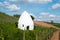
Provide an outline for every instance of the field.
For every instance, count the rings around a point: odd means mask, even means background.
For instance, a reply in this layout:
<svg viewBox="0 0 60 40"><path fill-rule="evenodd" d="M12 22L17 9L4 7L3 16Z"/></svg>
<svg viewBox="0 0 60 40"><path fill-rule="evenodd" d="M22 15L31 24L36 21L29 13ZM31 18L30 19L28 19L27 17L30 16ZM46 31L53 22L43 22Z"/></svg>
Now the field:
<svg viewBox="0 0 60 40"><path fill-rule="evenodd" d="M53 31L54 32L57 30L53 28L47 28L40 26L36 26L35 24L34 28L35 26L34 30L31 31L29 30L24 31L18 28L15 23L17 22L17 19L11 16L7 15L3 13L1 13L0 18L0 40L23 40L25 37L25 40L37 40L35 39L40 40L50 40L53 35Z"/></svg>
<svg viewBox="0 0 60 40"><path fill-rule="evenodd" d="M29 40L35 40L36 38L36 34L38 38L36 39L41 40L45 40L50 39L54 31L56 31L56 29L50 28L46 28L38 26L35 26L35 29L32 31L28 30L24 31L19 29L18 30L18 26L17 28L15 24L12 24L7 22L3 23L5 22L0 22L0 39L5 40L23 40L24 35L23 35L25 31L25 35L26 38L24 39Z"/></svg>

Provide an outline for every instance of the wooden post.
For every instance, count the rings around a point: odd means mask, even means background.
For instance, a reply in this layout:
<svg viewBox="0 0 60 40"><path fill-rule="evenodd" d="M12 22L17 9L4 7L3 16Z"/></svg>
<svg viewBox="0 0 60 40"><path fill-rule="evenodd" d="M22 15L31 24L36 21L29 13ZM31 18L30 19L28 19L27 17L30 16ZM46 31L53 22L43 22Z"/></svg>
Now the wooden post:
<svg viewBox="0 0 60 40"><path fill-rule="evenodd" d="M36 26L36 40L38 40L38 34L37 36L38 31Z"/></svg>
<svg viewBox="0 0 60 40"><path fill-rule="evenodd" d="M36 40L37 40L38 36L37 35L37 30L36 32Z"/></svg>
<svg viewBox="0 0 60 40"><path fill-rule="evenodd" d="M24 28L23 36L23 40L25 40L25 30Z"/></svg>

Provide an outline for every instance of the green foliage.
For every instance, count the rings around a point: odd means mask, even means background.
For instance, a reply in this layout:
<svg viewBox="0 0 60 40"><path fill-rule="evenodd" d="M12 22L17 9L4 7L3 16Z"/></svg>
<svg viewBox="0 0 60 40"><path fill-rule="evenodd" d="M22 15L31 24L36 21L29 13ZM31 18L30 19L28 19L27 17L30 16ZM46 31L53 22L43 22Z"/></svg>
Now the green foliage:
<svg viewBox="0 0 60 40"><path fill-rule="evenodd" d="M20 19L18 18L22 15L20 15L16 14L12 16L16 18L16 19ZM33 21L35 19L34 16L30 15Z"/></svg>
<svg viewBox="0 0 60 40"><path fill-rule="evenodd" d="M0 21L7 22L14 23L18 20L16 18L8 15L2 12L0 12Z"/></svg>
<svg viewBox="0 0 60 40"><path fill-rule="evenodd" d="M23 40L23 35L24 31L17 28L16 29L16 25L11 23L6 22L2 22L1 20L0 25L0 38L6 40ZM38 40L45 40L46 39L47 40L48 37L50 38L52 35L53 32L57 30L56 29L50 28L46 28L38 26L34 26L37 28L35 30L29 31L31 30L26 30L25 33L25 39L28 40L35 40L36 38L36 34L37 32ZM50 37L49 37L49 36L50 36Z"/></svg>
<svg viewBox="0 0 60 40"><path fill-rule="evenodd" d="M45 22L48 23L60 28L60 23L56 23L52 22L54 23L49 22Z"/></svg>
<svg viewBox="0 0 60 40"><path fill-rule="evenodd" d="M12 16L16 18L19 19L20 15L16 14Z"/></svg>
<svg viewBox="0 0 60 40"><path fill-rule="evenodd" d="M60 28L60 23L53 23L54 26L56 26Z"/></svg>
<svg viewBox="0 0 60 40"><path fill-rule="evenodd" d="M28 40L36 40L36 35L35 30L32 31L28 30L26 31L25 32L25 36L26 34L25 39Z"/></svg>
<svg viewBox="0 0 60 40"><path fill-rule="evenodd" d="M35 29L31 31L29 30L24 31L16 27L17 21L16 22L17 19L13 17L12 17L0 12L0 40L23 40L23 38L24 34L23 36L24 32L25 32L25 40L36 40L36 35L37 33L38 40L47 40L48 37L49 39L52 35L55 30L56 32L56 29L50 28L46 28L39 26L35 26Z"/></svg>
<svg viewBox="0 0 60 40"><path fill-rule="evenodd" d="M50 39L53 34L54 31L55 33L56 29L52 28L46 28L45 26L45 28L41 26L35 26L36 28L35 29L38 36L38 40L46 40Z"/></svg>
<svg viewBox="0 0 60 40"><path fill-rule="evenodd" d="M55 23L53 22L55 21L51 20L51 24Z"/></svg>
<svg viewBox="0 0 60 40"><path fill-rule="evenodd" d="M30 15L33 21L35 19L34 16Z"/></svg>

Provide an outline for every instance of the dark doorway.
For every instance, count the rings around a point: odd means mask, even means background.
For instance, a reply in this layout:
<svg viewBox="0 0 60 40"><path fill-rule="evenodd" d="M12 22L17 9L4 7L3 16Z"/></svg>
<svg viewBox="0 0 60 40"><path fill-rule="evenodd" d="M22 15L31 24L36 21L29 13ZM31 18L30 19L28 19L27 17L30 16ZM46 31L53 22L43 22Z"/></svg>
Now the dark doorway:
<svg viewBox="0 0 60 40"><path fill-rule="evenodd" d="M27 26L27 30L29 30L29 26Z"/></svg>
<svg viewBox="0 0 60 40"><path fill-rule="evenodd" d="M15 22L16 28L18 28L18 22Z"/></svg>

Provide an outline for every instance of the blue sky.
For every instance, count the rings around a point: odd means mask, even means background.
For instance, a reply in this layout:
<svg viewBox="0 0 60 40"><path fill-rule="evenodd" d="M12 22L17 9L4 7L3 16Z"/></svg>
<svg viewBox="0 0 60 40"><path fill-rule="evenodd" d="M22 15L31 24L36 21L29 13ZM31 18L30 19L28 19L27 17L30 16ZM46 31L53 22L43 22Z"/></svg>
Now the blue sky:
<svg viewBox="0 0 60 40"><path fill-rule="evenodd" d="M34 16L36 19L36 20L43 21L49 21L54 20L56 22L60 22L60 0L0 0L0 11L3 12L4 12L9 15L19 14L19 15L23 13L25 11L26 11L30 14Z"/></svg>

